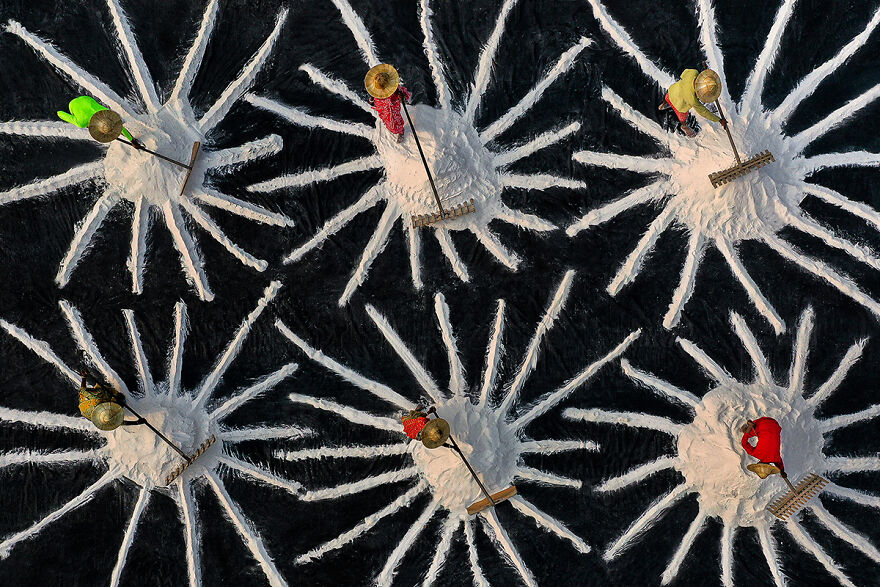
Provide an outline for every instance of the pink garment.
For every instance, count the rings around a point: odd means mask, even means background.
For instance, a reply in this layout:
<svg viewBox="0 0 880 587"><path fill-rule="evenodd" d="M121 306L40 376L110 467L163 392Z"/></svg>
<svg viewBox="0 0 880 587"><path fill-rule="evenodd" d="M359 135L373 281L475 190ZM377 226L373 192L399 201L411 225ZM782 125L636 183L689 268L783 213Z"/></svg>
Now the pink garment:
<svg viewBox="0 0 880 587"><path fill-rule="evenodd" d="M404 130L404 121L401 112L401 93L409 103L411 95L403 85L399 85L397 91L388 98L381 99L375 98L369 98L373 109L377 111L378 115L385 124L389 131L395 134L403 134Z"/></svg>

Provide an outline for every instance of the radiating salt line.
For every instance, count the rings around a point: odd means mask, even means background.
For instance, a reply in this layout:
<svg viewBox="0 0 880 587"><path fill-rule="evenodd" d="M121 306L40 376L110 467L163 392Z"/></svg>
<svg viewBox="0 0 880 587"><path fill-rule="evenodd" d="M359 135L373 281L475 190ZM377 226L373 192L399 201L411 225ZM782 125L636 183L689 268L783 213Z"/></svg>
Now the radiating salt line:
<svg viewBox="0 0 880 587"><path fill-rule="evenodd" d="M838 71L843 64L860 48L865 44L880 21L880 8L873 15L865 29L855 37L833 57L816 68L802 79L773 112L772 117L779 123L788 120L800 103L814 92L822 81L834 72Z"/></svg>
<svg viewBox="0 0 880 587"><path fill-rule="evenodd" d="M31 33L16 21L11 20L3 27L5 31L17 36L30 46L58 71L68 77L76 84L87 90L108 107L130 118L136 118L128 104L105 84L98 79L81 68L50 43Z"/></svg>
<svg viewBox="0 0 880 587"><path fill-rule="evenodd" d="M801 182L800 187L806 192L813 195L858 217L873 225L876 229L880 230L880 213L871 207L861 202L854 201L847 198L834 190L815 184Z"/></svg>
<svg viewBox="0 0 880 587"><path fill-rule="evenodd" d="M696 279L696 274L706 249L706 240L704 234L700 231L695 230L690 233L687 256L681 272L679 284L675 291L668 310L663 320L663 327L671 329L678 325L683 308L688 302L694 291Z"/></svg>
<svg viewBox="0 0 880 587"><path fill-rule="evenodd" d="M554 325L557 318L567 302L575 272L574 270L567 270L563 276L548 304L543 316L537 325L524 355L517 374L511 383L499 408L502 414L507 414L516 403L520 392L537 363L539 350L544 338Z"/></svg>
<svg viewBox="0 0 880 587"><path fill-rule="evenodd" d="M493 163L496 168L502 168L556 143L568 136L578 131L581 127L581 123L575 122L557 130L549 131L518 147L499 153L494 156Z"/></svg>
<svg viewBox="0 0 880 587"><path fill-rule="evenodd" d="M420 258L421 241L420 232L404 220L402 227L406 233L408 241L408 248L411 276L414 288L418 290L422 290L423 284L421 277Z"/></svg>
<svg viewBox="0 0 880 587"><path fill-rule="evenodd" d="M127 386L120 376L110 366L101 354L93 338L86 328L78 310L65 300L60 300L59 306L68 322L73 337L78 346L99 371L113 389L127 396L129 392Z"/></svg>
<svg viewBox="0 0 880 587"><path fill-rule="evenodd" d="M119 4L118 0L108 0L108 5L116 30L118 39L127 57L129 66L133 74L141 95L149 111L154 112L160 108L160 101L157 95L155 84L150 74L136 41L127 16Z"/></svg>
<svg viewBox="0 0 880 587"><path fill-rule="evenodd" d="M388 558L385 565L380 573L375 579L375 584L383 586L390 586L395 578L397 568L401 560L412 546L421 532L428 524L434 514L440 506L437 501L432 501L425 509L416 521L410 526ZM333 0L336 2L341 0Z"/></svg>
<svg viewBox="0 0 880 587"><path fill-rule="evenodd" d="M129 257L126 263L132 277L132 292L138 294L143 293L143 280L147 248L147 238L149 233L151 217L151 205L145 201L145 198L137 198L135 202L135 208L132 221L132 232Z"/></svg>
<svg viewBox="0 0 880 587"><path fill-rule="evenodd" d="M117 587L120 582L121 575L125 565L126 559L130 551L134 539L138 524L149 500L151 492L149 489L142 487L140 492L122 541L116 563L112 571L110 581L111 587Z"/></svg>
<svg viewBox="0 0 880 587"><path fill-rule="evenodd" d="M808 506L816 517L821 522L833 533L839 538L847 542L859 551L874 561L880 564L880 552L870 542L866 537L845 525L836 517L829 513L818 500L813 500Z"/></svg>
<svg viewBox="0 0 880 587"><path fill-rule="evenodd" d="M578 480L550 473L529 467L521 465L517 469L516 478L530 480L542 484L564 487L571 487L577 489L581 488L582 482Z"/></svg>
<svg viewBox="0 0 880 587"><path fill-rule="evenodd" d="M692 357L715 382L728 385L736 382L728 372L712 359L699 347L694 343L678 336L676 340L685 352Z"/></svg>
<svg viewBox="0 0 880 587"><path fill-rule="evenodd" d="M710 0L699 0L697 4L697 13L700 30L699 40L703 50L706 54L709 67L719 74L722 84L722 102L728 104L733 102L730 96L727 81L725 77L725 70L722 53L716 32L717 21L715 14L714 6Z"/></svg>
<svg viewBox="0 0 880 587"><path fill-rule="evenodd" d="M173 200L167 200L162 207L166 225L171 234L174 245L180 255L181 266L189 282L195 287L200 299L207 301L213 300L214 296L208 284L200 252L194 239L186 227L179 207Z"/></svg>
<svg viewBox="0 0 880 587"><path fill-rule="evenodd" d="M133 310L123 308L122 312L126 323L132 350L133 359L137 369L138 375L138 382L141 393L145 396L149 397L155 395L155 389L148 362L136 323Z"/></svg>
<svg viewBox="0 0 880 587"><path fill-rule="evenodd" d="M542 454L546 455L575 450L585 450L593 452L599 451L599 445L592 441L574 441L552 440L540 440L536 441L528 441L520 443L520 453L529 453Z"/></svg>
<svg viewBox="0 0 880 587"><path fill-rule="evenodd" d="M807 307L801 315L798 327L794 355L789 374L788 399L790 400L796 395L803 396L804 390L804 383L806 375L806 362L809 350L809 346L814 320L814 313L811 307Z"/></svg>
<svg viewBox="0 0 880 587"><path fill-rule="evenodd" d="M842 584L848 587L856 587L849 579L837 566L835 562L815 541L812 537L805 532L795 518L790 518L784 526L789 533L802 548L805 551L812 554L818 562L822 564L828 572L838 580Z"/></svg>
<svg viewBox="0 0 880 587"><path fill-rule="evenodd" d="M768 301L743 265L739 256L728 240L721 238L716 238L714 242L717 248L723 255L734 275L743 286L756 308L770 323L777 335L785 333L785 324L775 309Z"/></svg>
<svg viewBox="0 0 880 587"><path fill-rule="evenodd" d="M0 325L4 330L45 361L49 363L76 385L79 386L81 379L80 375L75 371L69 367L59 358L45 341L35 339L23 329L4 320L0 319Z"/></svg>
<svg viewBox="0 0 880 587"><path fill-rule="evenodd" d="M399 421L389 418L375 416L331 401L309 397L298 394L290 394L289 398L292 402L309 405L315 408L327 411L332 412L352 423L370 426L382 430L399 433L401 428Z"/></svg>
<svg viewBox="0 0 880 587"><path fill-rule="evenodd" d="M56 452L38 452L26 450L4 453L0 453L0 469L7 467L19 465L42 465L65 464L94 461L95 462L103 461L104 457L103 453L95 450L83 451L72 450Z"/></svg>
<svg viewBox="0 0 880 587"><path fill-rule="evenodd" d="M552 517L526 500L520 495L515 495L509 501L513 507L525 515L533 519L539 527L543 528L563 539L571 542L575 549L584 554L589 553L591 549L581 538L574 533L558 520Z"/></svg>
<svg viewBox="0 0 880 587"><path fill-rule="evenodd" d="M381 156L375 155L353 160L336 166L307 171L295 174L285 175L269 180L248 186L247 190L251 192L270 192L282 189L310 185L324 181L330 181L348 174L380 168L384 164Z"/></svg>
<svg viewBox="0 0 880 587"><path fill-rule="evenodd" d="M657 67L636 45L624 28L611 18L606 9L599 0L589 0L594 16L611 38L623 51L634 59L644 73L653 79L660 88L664 90L671 86L676 80L673 76Z"/></svg>
<svg viewBox="0 0 880 587"><path fill-rule="evenodd" d="M18 543L36 536L47 526L64 516L71 511L81 506L91 500L96 492L117 478L117 473L113 471L107 471L104 475L78 495L56 510L47 515L31 526L8 537L0 543L0 560L7 558L12 550Z"/></svg>
<svg viewBox="0 0 880 587"><path fill-rule="evenodd" d="M226 371L239 353L245 340L254 324L269 304L274 300L282 286L280 281L272 281L265 289L262 296L254 308L246 317L220 357L211 372L205 379L195 400L194 404L198 406L204 406L206 401L216 388Z"/></svg>
<svg viewBox="0 0 880 587"><path fill-rule="evenodd" d="M567 408L563 413L564 417L571 420L582 420L586 422L619 424L631 427L644 428L664 432L673 436L677 437L683 426L661 417L635 412L618 412L595 409L583 409Z"/></svg>
<svg viewBox="0 0 880 587"><path fill-rule="evenodd" d="M734 330L750 357L754 366L756 381L766 386L774 384L773 376L768 363L752 331L748 327L742 317L735 312L731 312L730 319Z"/></svg>
<svg viewBox="0 0 880 587"><path fill-rule="evenodd" d="M227 114L233 105L243 93L248 90L271 52L279 36L288 14L288 9L284 8L278 14L274 29L250 60L244 67L235 80L229 84L217 100L198 122L199 127L202 133L206 133L215 127Z"/></svg>
<svg viewBox="0 0 880 587"><path fill-rule="evenodd" d="M282 381L294 373L298 368L297 363L288 363L274 372L261 378L255 383L246 389L237 391L225 402L211 413L210 416L213 421L218 422L239 408L247 402L272 389Z"/></svg>
<svg viewBox="0 0 880 587"><path fill-rule="evenodd" d="M268 262L257 258L244 250L230 239L214 221L211 217L207 214L197 205L186 199L181 199L180 203L194 221L231 254L243 264L261 272L265 270L268 266Z"/></svg>
<svg viewBox="0 0 880 587"><path fill-rule="evenodd" d="M623 212L656 199L662 197L666 182L655 182L634 191L620 198L591 211L566 229L566 234L571 237L584 230L611 220Z"/></svg>
<svg viewBox="0 0 880 587"><path fill-rule="evenodd" d="M316 67L310 64L304 64L299 67L300 70L305 72L310 78L312 82L321 86L331 92L339 95L368 113L375 114L374 110L370 106L364 97L355 93L345 83L326 74Z"/></svg>
<svg viewBox="0 0 880 587"><path fill-rule="evenodd" d="M819 421L819 428L825 433L849 426L859 422L872 419L880 415L880 404L876 404L868 408L855 413L838 416Z"/></svg>
<svg viewBox="0 0 880 587"><path fill-rule="evenodd" d="M501 184L505 187L529 190L543 190L553 188L582 189L586 188L587 184L581 181L560 177L549 174L528 174L502 173L500 176Z"/></svg>
<svg viewBox="0 0 880 587"><path fill-rule="evenodd" d="M524 213L520 211L503 206L501 210L495 214L495 219L529 230L542 232L555 230L557 226L550 222L535 215Z"/></svg>
<svg viewBox="0 0 880 587"><path fill-rule="evenodd" d="M423 44L423 48L427 58L438 97L439 107L444 110L450 110L450 100L448 84L443 62L438 53L438 47L433 35L432 18L433 14L429 4L429 0L420 0L419 20L424 38Z"/></svg>
<svg viewBox="0 0 880 587"><path fill-rule="evenodd" d="M482 573L477 556L473 530L473 522L472 518L467 518L464 523L465 536L468 549L468 556L471 569L476 587L489 587L489 583Z"/></svg>
<svg viewBox="0 0 880 587"><path fill-rule="evenodd" d="M332 0L334 4L340 12L344 22L352 34L366 63L371 67L377 65L381 62L376 55L376 50L368 31L363 22L354 11L347 0Z"/></svg>
<svg viewBox="0 0 880 587"><path fill-rule="evenodd" d="M361 445L337 447L323 447L293 451L276 451L275 455L279 458L290 461L295 461L330 458L354 458L373 459L377 457L404 454L408 451L408 443L401 442L396 444L373 445L369 446Z"/></svg>
<svg viewBox="0 0 880 587"><path fill-rule="evenodd" d="M850 473L872 471L880 471L880 457L826 457L824 467L825 471L831 473ZM880 405L876 405L871 409L874 413L873 418L880 412Z"/></svg>
<svg viewBox="0 0 880 587"><path fill-rule="evenodd" d="M736 526L728 521L724 521L722 529L721 542L721 582L726 587L733 587L733 546L734 534Z"/></svg>
<svg viewBox="0 0 880 587"><path fill-rule="evenodd" d="M676 578L684 560L688 555L695 539L704 528L708 518L706 512L701 508L698 514L689 526L676 551L666 568L662 576L662 585L667 585Z"/></svg>
<svg viewBox="0 0 880 587"><path fill-rule="evenodd" d="M26 137L55 138L62 138L87 141L92 141L87 129L83 129L64 121L11 121L0 123L0 134L7 134Z"/></svg>
<svg viewBox="0 0 880 587"><path fill-rule="evenodd" d="M595 491L604 492L617 491L639 482L657 473L674 467L678 462L678 457L662 457L650 462L639 466L629 471L622 475L607 480L597 487Z"/></svg>
<svg viewBox="0 0 880 587"><path fill-rule="evenodd" d="M454 273L464 282L469 282L469 275L467 267L461 259L453 242L449 231L438 227L433 232L433 234L440 245L441 250L449 262Z"/></svg>
<svg viewBox="0 0 880 587"><path fill-rule="evenodd" d="M88 213L78 225L67 252L59 267L55 280L61 288L67 285L73 271L87 251L95 234L112 208L120 201L120 196L115 192L108 191L101 196Z"/></svg>
<svg viewBox="0 0 880 587"><path fill-rule="evenodd" d="M791 17L794 6L797 0L785 0L778 10L776 14L764 45L748 79L740 102L744 118L757 114L762 105L762 97L766 78L769 72L773 70L783 34Z"/></svg>
<svg viewBox="0 0 880 587"><path fill-rule="evenodd" d="M191 482L179 477L176 485L178 492L178 504L180 508L181 519L184 525L184 533L186 545L186 555L189 583L189 587L201 587L200 548L199 528L197 514L197 506L193 492L193 487Z"/></svg>
<svg viewBox="0 0 880 587"><path fill-rule="evenodd" d="M185 104L189 110L188 96L195 78L199 70L212 32L218 9L218 0L210 0L200 23L200 27L186 56L169 99L169 103L178 102Z"/></svg>
<svg viewBox="0 0 880 587"><path fill-rule="evenodd" d="M451 513L444 522L441 532L440 538L435 549L435 553L430 566L426 572L423 587L429 587L434 584L443 566L446 562L451 544L453 535L465 519Z"/></svg>
<svg viewBox="0 0 880 587"><path fill-rule="evenodd" d="M784 587L785 583L780 568L780 563L776 548L775 542L772 536L769 524L765 523L757 526L758 533L763 553L777 587Z"/></svg>
<svg viewBox="0 0 880 587"><path fill-rule="evenodd" d="M265 547L261 538L251 522L245 517L240 508L229 495L222 481L209 471L206 476L207 481L212 487L219 501L225 510L244 543L248 548L262 569L272 587L286 587L287 583L279 573Z"/></svg>
<svg viewBox="0 0 880 587"><path fill-rule="evenodd" d="M386 318L377 311L370 303L365 306L368 314L399 357L401 358L415 378L435 403L440 403L444 395L425 368L412 353L389 323Z"/></svg>
<svg viewBox="0 0 880 587"><path fill-rule="evenodd" d="M503 34L507 18L512 8L518 0L505 0L496 19L494 28L482 50L475 75L474 83L468 98L464 116L466 123L473 124L476 112L484 95L492 74L492 69L500 40Z"/></svg>
<svg viewBox="0 0 880 587"><path fill-rule="evenodd" d="M880 165L880 154L863 151L854 152L836 153L827 153L807 158L802 161L801 166L805 173L807 175L826 168L847 167L875 167Z"/></svg>
<svg viewBox="0 0 880 587"><path fill-rule="evenodd" d="M547 73L544 78L533 87L516 105L512 107L503 115L480 133L480 138L483 143L487 143L509 128L512 124L526 113L540 98L548 87L559 77L570 69L581 52L587 47L592 45L592 41L585 37L581 37L578 42L560 56L559 60Z"/></svg>
<svg viewBox="0 0 880 587"><path fill-rule="evenodd" d="M674 209L668 205L652 222L634 249L628 256L607 288L608 293L613 296L617 295L621 289L633 281L640 272L642 264L655 247L656 243L672 222L674 217Z"/></svg>
<svg viewBox="0 0 880 587"><path fill-rule="evenodd" d="M483 379L478 406L482 408L486 406L489 400L491 391L495 389L497 375L500 362L504 350L502 340L504 328L504 323L505 301L500 298L497 302L496 315L491 336L486 353L486 367L484 371Z"/></svg>
<svg viewBox="0 0 880 587"><path fill-rule="evenodd" d="M622 119L635 129L652 138L661 145L668 148L671 142L679 140L674 135L667 132L655 121L650 119L640 112L634 109L619 96L609 88L603 85L602 90L602 98L612 106L618 113Z"/></svg>
<svg viewBox="0 0 880 587"><path fill-rule="evenodd" d="M514 424L517 429L522 429L532 421L542 415L562 401L596 374L606 364L620 356L642 334L640 329L633 332L607 354L591 364L554 392L544 395L532 408L517 418Z"/></svg>
<svg viewBox="0 0 880 587"><path fill-rule="evenodd" d="M435 296L435 313L437 317L441 333L441 337L447 350L450 376L449 389L453 394L463 395L465 393L467 386L465 379L464 369L460 360L455 337L452 328L449 312L449 308L442 293L437 293Z"/></svg>
<svg viewBox="0 0 880 587"><path fill-rule="evenodd" d="M418 476L420 471L418 467L413 466L366 478L359 481L342 484L332 487L321 489L304 491L301 496L302 501L319 501L349 496L381 486L401 482Z"/></svg>
<svg viewBox="0 0 880 587"><path fill-rule="evenodd" d="M355 216L372 207L385 196L384 189L377 185L368 190L356 203L345 209L326 222L318 232L304 244L300 246L284 258L284 263L288 264L299 260L307 253L323 244L329 237L335 234L350 222Z"/></svg>
<svg viewBox="0 0 880 587"><path fill-rule="evenodd" d="M245 218L269 225L280 226L293 226L294 222L282 214L270 211L263 207L257 205L214 190L202 188L193 192L192 196L206 204L226 211Z"/></svg>
<svg viewBox="0 0 880 587"><path fill-rule="evenodd" d="M241 473L262 482L267 485L281 489L297 496L301 495L304 489L302 485L295 481L283 479L271 472L263 468L230 455L224 454L219 457L218 461L236 472Z"/></svg>
<svg viewBox="0 0 880 587"><path fill-rule="evenodd" d="M849 500L859 504L874 508L880 508L880 496L871 495L860 491L838 485L834 483L829 483L823 490L825 494L837 498L841 498Z"/></svg>
<svg viewBox="0 0 880 587"><path fill-rule="evenodd" d="M283 147L283 139L278 135L273 134L263 138L249 142L236 147L213 151L208 151L205 156L205 167L211 169L237 165L263 158L279 153Z"/></svg>
<svg viewBox="0 0 880 587"><path fill-rule="evenodd" d="M696 407L700 402L699 398L687 391L681 389L676 386L649 373L635 368L625 359L621 359L620 363L623 371L627 376L651 390L657 392L662 396L676 401L692 409Z"/></svg>
<svg viewBox="0 0 880 587"><path fill-rule="evenodd" d="M538 587L533 575L514 546L507 532L501 525L494 508L489 508L480 513L481 519L484 525L493 535L495 542L501 545L502 549L511 563L517 570L523 581L529 587Z"/></svg>
<svg viewBox="0 0 880 587"><path fill-rule="evenodd" d="M365 247L358 266L350 278L338 302L339 306L345 306L358 287L363 284L367 277L372 264L387 244L390 232L397 220L401 218L401 211L397 203L388 200L384 211L370 240Z"/></svg>
<svg viewBox="0 0 880 587"><path fill-rule="evenodd" d="M791 138L791 142L794 153L801 153L808 145L834 128L844 123L855 114L872 103L880 94L880 83L831 113L823 116L820 121Z"/></svg>
<svg viewBox="0 0 880 587"><path fill-rule="evenodd" d="M410 505L414 500L427 486L426 481L420 481L418 484L385 507L377 512L366 517L350 530L306 553L299 556L296 560L296 564L304 564L320 558L326 553L340 548L353 542L359 537L371 529L383 519Z"/></svg>
<svg viewBox="0 0 880 587"><path fill-rule="evenodd" d="M662 173L669 176L672 163L670 159L665 157L659 158L654 158L646 156L636 156L612 153L585 151L578 151L573 154L572 159L582 164L618 170L625 170L642 173Z"/></svg>
<svg viewBox="0 0 880 587"><path fill-rule="evenodd" d="M22 200L46 195L70 186L88 181L103 175L104 169L103 161L95 163L90 163L75 167L63 173L8 190L0 193L0 205Z"/></svg>
<svg viewBox="0 0 880 587"><path fill-rule="evenodd" d="M295 108L287 106L273 100L251 94L244 96L244 100L259 108L269 111L297 125L307 128L322 128L332 131L365 138L372 140L374 132L372 128L361 123L342 122L323 117L314 116Z"/></svg>
<svg viewBox="0 0 880 587"><path fill-rule="evenodd" d="M100 431L89 421L84 418L67 416L49 412L37 412L23 411L0 407L0 421L4 420L9 422L26 424L45 429L51 429L58 428L81 432L94 436L101 436Z"/></svg>
<svg viewBox="0 0 880 587"><path fill-rule="evenodd" d="M167 366L168 377L169 393L173 395L180 395L183 391L181 384L181 374L186 337L189 330L188 318L186 305L181 300L175 304L174 325L174 339L172 348L168 356L168 368Z"/></svg>
<svg viewBox="0 0 880 587"><path fill-rule="evenodd" d="M822 241L828 246L845 252L855 259L864 263L872 268L880 270L880 260L870 248L853 243L837 235L830 229L809 217L803 212L783 215L789 225L798 230Z"/></svg>
<svg viewBox="0 0 880 587"><path fill-rule="evenodd" d="M692 491L686 483L682 483L668 493L662 498L654 502L618 539L614 544L603 553L603 557L607 562L614 558L624 550L632 545L638 537L658 520L664 511L676 502L688 492Z"/></svg>
<svg viewBox="0 0 880 587"><path fill-rule="evenodd" d="M309 429L296 426L287 426L271 427L262 426L258 427L229 429L225 428L221 429L221 439L225 442L239 442L255 440L293 440L316 435L315 432Z"/></svg>
<svg viewBox="0 0 880 587"><path fill-rule="evenodd" d="M838 273L829 266L822 262L807 256L789 243L781 239L774 233L768 231L763 236L764 242L783 257L791 261L835 287L842 293L864 306L875 314L880 316L880 304L865 294L848 278Z"/></svg>
<svg viewBox="0 0 880 587"><path fill-rule="evenodd" d="M366 377L325 355L322 351L315 349L294 333L279 319L275 323L276 328L289 340L301 350L312 360L336 374L343 379L364 390L378 398L406 410L412 409L413 403L390 388L380 383Z"/></svg>
<svg viewBox="0 0 880 587"><path fill-rule="evenodd" d="M868 339L864 338L853 344L847 351L845 355L833 373L817 390L814 394L807 399L808 406L817 407L823 403L839 386L848 373L852 366L860 360L861 356Z"/></svg>

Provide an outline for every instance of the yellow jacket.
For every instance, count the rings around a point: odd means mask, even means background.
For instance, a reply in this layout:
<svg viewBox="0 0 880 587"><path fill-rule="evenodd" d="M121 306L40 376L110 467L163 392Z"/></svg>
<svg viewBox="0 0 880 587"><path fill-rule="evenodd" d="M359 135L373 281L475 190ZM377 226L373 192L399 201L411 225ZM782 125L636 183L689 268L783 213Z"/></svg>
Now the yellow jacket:
<svg viewBox="0 0 880 587"><path fill-rule="evenodd" d="M702 116L714 122L719 122L720 118L707 109L697 97L694 87L694 82L699 72L694 69L685 69L681 75L681 80L673 84L668 90L669 100L679 112L685 113L693 109Z"/></svg>

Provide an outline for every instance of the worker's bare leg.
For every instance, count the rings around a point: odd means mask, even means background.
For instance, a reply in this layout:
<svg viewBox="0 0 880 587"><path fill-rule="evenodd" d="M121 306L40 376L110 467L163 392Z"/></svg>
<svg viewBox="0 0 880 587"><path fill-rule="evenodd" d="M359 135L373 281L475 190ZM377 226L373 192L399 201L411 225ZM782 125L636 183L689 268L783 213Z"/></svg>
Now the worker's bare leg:
<svg viewBox="0 0 880 587"><path fill-rule="evenodd" d="M681 123L680 126L682 131L690 138L694 138L697 134L689 125L685 123Z"/></svg>

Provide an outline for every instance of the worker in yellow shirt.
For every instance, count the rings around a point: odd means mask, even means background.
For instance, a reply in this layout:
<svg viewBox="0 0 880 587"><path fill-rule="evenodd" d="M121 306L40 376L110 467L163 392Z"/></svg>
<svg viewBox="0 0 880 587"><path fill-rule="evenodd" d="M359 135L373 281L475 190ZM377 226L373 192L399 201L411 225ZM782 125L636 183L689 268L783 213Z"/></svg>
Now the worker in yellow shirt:
<svg viewBox="0 0 880 587"><path fill-rule="evenodd" d="M677 116L682 130L689 138L696 137L696 133L687 123L688 112L692 109L705 118L713 122L719 122L723 127L727 128L727 120L717 116L705 107L703 103L710 103L716 101L721 93L721 80L717 73L710 69L706 69L699 73L694 69L685 69L681 75L681 79L670 87L663 102L657 108L662 111L671 108Z"/></svg>

